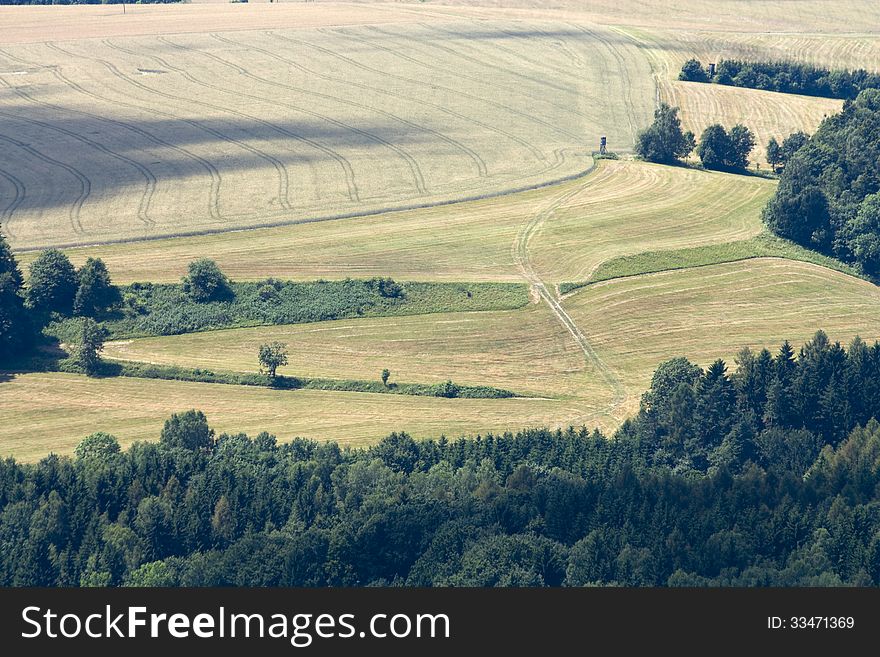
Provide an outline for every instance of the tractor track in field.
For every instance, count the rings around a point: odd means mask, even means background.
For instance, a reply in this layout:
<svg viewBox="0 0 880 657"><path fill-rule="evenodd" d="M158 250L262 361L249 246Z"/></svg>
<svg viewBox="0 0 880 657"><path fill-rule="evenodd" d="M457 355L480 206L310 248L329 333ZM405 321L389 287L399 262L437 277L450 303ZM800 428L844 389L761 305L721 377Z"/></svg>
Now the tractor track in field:
<svg viewBox="0 0 880 657"><path fill-rule="evenodd" d="M0 176L10 182L13 186L15 190L15 195L11 201L0 211L0 224L4 225L7 236L14 237L14 232L10 230L9 225L15 211L22 203L26 195L26 187L23 181L22 181L13 174L3 169L0 169Z"/></svg>
<svg viewBox="0 0 880 657"><path fill-rule="evenodd" d="M240 97L248 97L263 103L287 108L313 117L359 135L390 150L400 157L408 168L413 179L415 187L420 194L427 194L424 178L418 164L412 156L403 149L379 136L335 119L328 115L312 110L267 98L247 94L239 90L226 88L199 80L186 70L173 66L159 56L129 51L106 40L102 42L108 47L138 57L145 56L178 73L194 84ZM153 90L157 94L204 106L215 111L227 113L255 122L277 132L304 142L306 137L257 116L211 103L191 99ZM226 136L226 139L250 151L261 153L264 158L275 159L239 140ZM233 65L242 75L255 77L243 68ZM287 199L280 199L285 210L292 210ZM278 166L287 174L283 163L276 160ZM153 89L132 80L132 83L147 89ZM215 59L219 61L224 61L220 58ZM180 49L193 52L185 48Z"/></svg>
<svg viewBox="0 0 880 657"><path fill-rule="evenodd" d="M534 123L542 125L555 133L577 141L581 140L584 136L569 131L539 117L517 109L505 104L457 89L440 85L429 83L433 87L438 88L495 108L502 111L522 117L529 123ZM379 46L375 42L342 30L319 30L328 33L341 34L349 38L382 50L393 56L399 56L395 50L384 46ZM446 32L440 28L433 26L435 30ZM417 81L406 79L411 83ZM386 71L384 75L390 75Z"/></svg>
<svg viewBox="0 0 880 657"><path fill-rule="evenodd" d="M419 80L369 66L343 54L308 41L294 40L273 32L272 35L280 39L308 47L346 62L357 68L377 74L383 77L402 81L410 85L416 85L433 90L438 87L431 82ZM544 163L547 159L542 151L535 145L507 131L456 111L433 103L427 103L444 113L503 136L526 149L538 161ZM393 57L395 54L393 50L377 45L371 41L342 32L336 32L354 40L359 41L379 50L385 51ZM445 87L441 87L446 91L462 96L461 92Z"/></svg>
<svg viewBox="0 0 880 657"><path fill-rule="evenodd" d="M425 68L453 75L457 78L469 80L477 82L483 86L490 86L501 89L505 94L510 93L510 89L508 85L474 75L467 75L458 70L453 73L450 69L412 56L412 52L417 52L426 57L431 57L430 53L426 52L425 48L434 48L464 61L472 63L482 68L496 70L506 76L522 77L532 83L539 83L543 82L527 76L517 76L517 72L464 53L459 49L448 47L433 41L425 43L410 36L397 34L388 30L373 25L369 31L392 39L406 49L406 53L384 46L387 51L392 51L400 58ZM525 97L551 106L568 113L579 115L580 113L570 105L564 105L556 103L548 96L543 97L525 93L520 89L516 92ZM577 94L573 88L554 84L554 93L564 93L575 98Z"/></svg>
<svg viewBox="0 0 880 657"><path fill-rule="evenodd" d="M219 208L219 196L222 180L221 174L211 162L200 156L188 150L127 122L109 118L96 114L79 110L69 110L103 121L124 127L140 135L157 144L171 149L184 155L200 164L210 176L211 182L209 194L209 213L212 219L223 221L224 217ZM174 115L147 107L142 104L116 100L97 94L87 90L63 75L58 69L53 67L53 72L58 79L77 91L102 102L130 108L165 118L176 120ZM99 62L112 74L117 77L124 77L113 64L94 58L88 58L94 61ZM77 57L72 53L64 50L55 44L46 42L46 46L68 57Z"/></svg>
<svg viewBox="0 0 880 657"><path fill-rule="evenodd" d="M583 191L583 184L554 197L542 208L535 212L522 227L512 247L514 260L523 276L540 298L547 304L558 320L571 335L584 355L588 363L593 366L611 391L612 400L600 413L619 420L613 413L627 401L627 391L616 374L599 356L587 337L557 299L555 291L551 291L532 265L529 247L529 243L532 238L555 212L568 201Z"/></svg>
<svg viewBox="0 0 880 657"><path fill-rule="evenodd" d="M80 190L70 209L69 216L74 233L84 234L84 230L80 220L81 208L91 193L91 182L87 176L73 166L55 159L33 148L27 144L11 137L0 134L0 140L19 148L35 158L40 160L52 167L57 167L66 171L79 182Z"/></svg>
<svg viewBox="0 0 880 657"><path fill-rule="evenodd" d="M157 180L154 174L146 167L140 163L107 147L100 143L85 136L62 127L39 120L0 110L1 115L16 121L20 121L63 134L130 166L140 173L144 178L145 187L138 207L137 218L148 227L156 225L154 221L149 217L149 207L157 186ZM58 109L63 109L56 105L35 99L25 92L11 85L0 77L0 82L21 98L33 104Z"/></svg>
<svg viewBox="0 0 880 657"><path fill-rule="evenodd" d="M433 135L461 152L474 162L479 177L488 177L488 170L485 162L479 154L461 142L439 131L404 118L380 108L368 106L345 98L313 91L282 83L258 76L237 65L231 63L207 52L201 51L201 53L223 63L240 69L241 74L257 81L297 92L331 100L331 102L345 104L379 114L404 125ZM344 84L370 92L385 95L398 100L403 99L399 94L377 87L361 84L355 81L328 75L307 67L300 63L282 56L274 52L232 40L214 33L210 35L214 39L227 44L262 53L269 57L293 67L313 77L339 84ZM159 40L170 44L170 40L159 36ZM271 36L276 36L270 32L265 32Z"/></svg>
<svg viewBox="0 0 880 657"><path fill-rule="evenodd" d="M284 209L290 210L291 206L287 197L289 186L286 168L278 159L244 141L234 138L227 134L206 126L203 123L178 117L177 120L201 129L220 140L233 144L271 165L278 175L279 181L278 201ZM176 101L190 102L216 112L227 113L240 118L253 119L248 115L201 100L192 99L161 91L137 81L114 67L113 74L118 78L150 94ZM104 39L101 43L110 49L137 57L145 56L144 54L131 51L114 44L108 39ZM145 55L151 59L170 69L182 74L187 80L194 81L185 71L170 65L160 58L152 55ZM103 60L97 60L107 64Z"/></svg>

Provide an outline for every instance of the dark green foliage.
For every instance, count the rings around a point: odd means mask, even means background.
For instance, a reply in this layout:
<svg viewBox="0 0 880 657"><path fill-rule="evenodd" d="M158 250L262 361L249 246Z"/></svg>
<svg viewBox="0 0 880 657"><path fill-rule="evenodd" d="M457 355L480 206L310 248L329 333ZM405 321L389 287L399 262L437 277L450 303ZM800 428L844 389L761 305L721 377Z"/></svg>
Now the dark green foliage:
<svg viewBox="0 0 880 657"><path fill-rule="evenodd" d="M751 62L739 60L723 60L718 63L714 79L710 80L707 73L696 59L690 59L683 66L678 79L702 82L712 81L721 84L780 92L845 99L855 98L861 90L880 88L880 75L868 72L864 69L848 70L830 70L802 63L779 61Z"/></svg>
<svg viewBox="0 0 880 657"><path fill-rule="evenodd" d="M382 370L381 374L381 378L383 385L387 386L391 373L389 369L386 368Z"/></svg>
<svg viewBox="0 0 880 657"><path fill-rule="evenodd" d="M636 151L638 155L649 161L663 163L673 163L686 156L694 149L694 135L690 132L683 132L678 114L678 108L661 103L654 113L654 121L651 126L639 133L636 146Z"/></svg>
<svg viewBox="0 0 880 657"><path fill-rule="evenodd" d="M189 263L188 274L182 281L183 292L196 302L201 303L228 299L232 294L229 281L214 261L206 258L202 258Z"/></svg>
<svg viewBox="0 0 880 657"><path fill-rule="evenodd" d="M105 461L119 454L120 452L120 446L116 438L109 434L102 432L98 432L88 436L79 443L75 449L75 455L77 459L84 460L92 460Z"/></svg>
<svg viewBox="0 0 880 657"><path fill-rule="evenodd" d="M51 249L42 252L30 265L26 298L28 307L38 313L45 314L56 312L67 315L72 312L74 300L78 286L78 281L74 267L67 256L59 250Z"/></svg>
<svg viewBox="0 0 880 657"><path fill-rule="evenodd" d="M0 460L0 585L285 586L585 586L799 586L880 585L880 516L877 512L880 465L880 385L880 345L854 340L847 350L819 333L796 354L786 342L777 353L741 351L734 375L718 360L704 371L680 357L659 367L637 417L625 423L612 440L589 430L533 430L455 440L418 440L396 432L369 449L343 450L337 444L297 439L281 445L269 434L214 436L203 414L192 410L169 419L158 443L138 443L122 453L113 437L97 433L80 443L75 460L52 455L31 466Z"/></svg>
<svg viewBox="0 0 880 657"><path fill-rule="evenodd" d="M105 313L120 302L121 296L118 289L112 284L109 273L103 261L90 257L77 273L78 286L73 305L73 311L75 315L95 317Z"/></svg>
<svg viewBox="0 0 880 657"><path fill-rule="evenodd" d="M74 335L74 339L70 347L72 353L70 359L77 369L89 375L97 374L101 364L100 356L107 334L106 329L97 323L94 319L87 317L75 320L78 324L78 329Z"/></svg>
<svg viewBox="0 0 880 657"><path fill-rule="evenodd" d="M685 62L679 75L679 80L685 81L704 82L709 81L708 71L704 69L700 61L694 58L691 58Z"/></svg>
<svg viewBox="0 0 880 657"><path fill-rule="evenodd" d="M23 278L21 272L5 238L0 231L0 364L10 358L19 356L28 349L33 341L34 333L33 327L24 306L23 289Z"/></svg>
<svg viewBox="0 0 880 657"><path fill-rule="evenodd" d="M171 448L180 448L192 451L208 451L214 446L214 431L209 428L206 417L201 411L191 410L180 414L173 414L170 419L166 421L161 434L160 442L163 446Z"/></svg>
<svg viewBox="0 0 880 657"><path fill-rule="evenodd" d="M258 358L261 368L261 372L265 370L269 377L275 379L277 367L288 364L288 353L286 344L279 342L271 342L273 343L262 344L259 349Z"/></svg>
<svg viewBox="0 0 880 657"><path fill-rule="evenodd" d="M305 283L270 279L264 282L231 283L232 296L224 300L197 303L180 285L137 283L122 288L123 308L104 319L103 323L112 339L144 336L171 335L222 328L312 322L353 317L459 311L508 309L521 307L528 303L527 287L519 284L489 283L464 285L456 283L405 283L399 296L385 297L380 294L378 279L364 280L321 281ZM68 332L64 320L49 325L47 333L65 342Z"/></svg>
<svg viewBox="0 0 880 657"><path fill-rule="evenodd" d="M880 212L876 195L880 190L880 90L872 89L861 93L856 100L845 102L843 112L824 120L815 135L807 141L803 135L792 135L787 163L775 195L764 210L764 219L770 229L779 235L856 265L868 276L877 276L880 272Z"/></svg>
<svg viewBox="0 0 880 657"><path fill-rule="evenodd" d="M704 167L708 169L745 169L748 165L748 158L755 145L755 139L753 133L743 125L736 125L729 132L721 125L715 124L707 127L702 134L697 149L697 153Z"/></svg>
<svg viewBox="0 0 880 657"><path fill-rule="evenodd" d="M403 296L403 287L392 279L390 278L378 278L376 279L372 279L371 284L375 286L380 296L386 298L399 298Z"/></svg>

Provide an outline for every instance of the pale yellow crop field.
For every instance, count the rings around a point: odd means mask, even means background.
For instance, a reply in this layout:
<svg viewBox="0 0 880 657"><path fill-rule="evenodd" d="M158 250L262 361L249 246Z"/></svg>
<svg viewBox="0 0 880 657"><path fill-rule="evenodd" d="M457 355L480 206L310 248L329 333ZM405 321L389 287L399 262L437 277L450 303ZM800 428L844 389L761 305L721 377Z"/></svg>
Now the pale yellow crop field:
<svg viewBox="0 0 880 657"><path fill-rule="evenodd" d="M761 232L760 209L772 193L775 183L762 178L731 175L630 161L600 160L595 171L585 178L556 186L469 203L367 217L213 235L67 250L75 265L90 257L102 257L117 282L147 281L177 282L195 257L212 257L232 279L251 280L272 276L299 280L390 275L401 280L474 281L521 281L512 249L524 224L555 202L556 197L570 195L542 224L529 243L534 267L552 283L587 280L591 271L605 260L644 251L723 243L745 239ZM24 253L20 260L26 265L36 254Z"/></svg>
<svg viewBox="0 0 880 657"><path fill-rule="evenodd" d="M448 22L350 21L327 27L298 27L221 32L161 33L162 13L155 13L156 31L148 36L109 35L101 38L0 44L0 188L7 201L3 210L4 229L14 248L97 243L278 224L425 205L534 186L585 170L602 134L618 150L631 149L636 131L649 119L654 101L649 63L637 55L637 44L615 41L610 30L544 23L532 26L501 20L486 24L452 18ZM558 30L571 32L575 39L562 45L554 35ZM265 13L276 9L266 5L253 9Z"/></svg>
<svg viewBox="0 0 880 657"><path fill-rule="evenodd" d="M471 435L476 433L514 431L525 426L580 426L588 419L589 410L568 400L520 399L483 400L479 399L448 399L402 395L312 391L283 391L227 385L122 378L94 379L77 375L53 373L34 373L14 375L0 384L0 423L4 428L0 456L15 456L18 460L35 461L49 453L70 454L82 438L98 430L114 434L124 446L136 440L158 440L165 419L173 413L195 408L204 411L215 431L256 434L267 430L285 441L297 436L336 441L343 445L362 445L376 442L393 431L405 431L418 438Z"/></svg>
<svg viewBox="0 0 880 657"><path fill-rule="evenodd" d="M717 358L725 358L732 371L736 354L742 347L775 349L787 338L797 349L821 328L834 340L847 344L856 334L871 342L880 338L880 289L873 284L811 264L771 258L757 259L613 280L588 286L567 298L563 305L587 335L601 360L608 365L630 393L625 408L629 413L637 410L639 397L649 384L657 363L680 354L705 367Z"/></svg>

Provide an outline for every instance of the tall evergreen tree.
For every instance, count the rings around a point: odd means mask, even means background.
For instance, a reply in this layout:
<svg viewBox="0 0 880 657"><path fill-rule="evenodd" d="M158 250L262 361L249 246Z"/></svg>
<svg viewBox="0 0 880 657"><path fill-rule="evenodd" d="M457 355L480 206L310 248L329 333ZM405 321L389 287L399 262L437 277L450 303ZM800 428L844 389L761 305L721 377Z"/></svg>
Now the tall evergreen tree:
<svg viewBox="0 0 880 657"><path fill-rule="evenodd" d="M23 277L9 246L0 229L0 363L14 356L20 355L33 342L33 329L27 313L24 307L23 290Z"/></svg>

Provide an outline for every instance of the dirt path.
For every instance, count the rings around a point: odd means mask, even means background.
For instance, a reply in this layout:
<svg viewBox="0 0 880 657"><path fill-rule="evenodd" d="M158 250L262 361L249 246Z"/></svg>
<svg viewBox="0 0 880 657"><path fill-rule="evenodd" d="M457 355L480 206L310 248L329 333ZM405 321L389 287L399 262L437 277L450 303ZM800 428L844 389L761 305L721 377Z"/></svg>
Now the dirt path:
<svg viewBox="0 0 880 657"><path fill-rule="evenodd" d="M546 302L556 317L571 335L584 354L588 363L595 367L602 379L612 392L612 401L599 413L618 421L622 420L614 413L627 401L627 391L614 371L599 357L586 336L573 319L562 306L556 296L549 288L532 266L529 249L529 242L547 220L564 204L579 193L588 182L584 181L582 185L555 196L542 208L537 211L523 226L517 236L512 248L514 259L523 276L541 299Z"/></svg>

